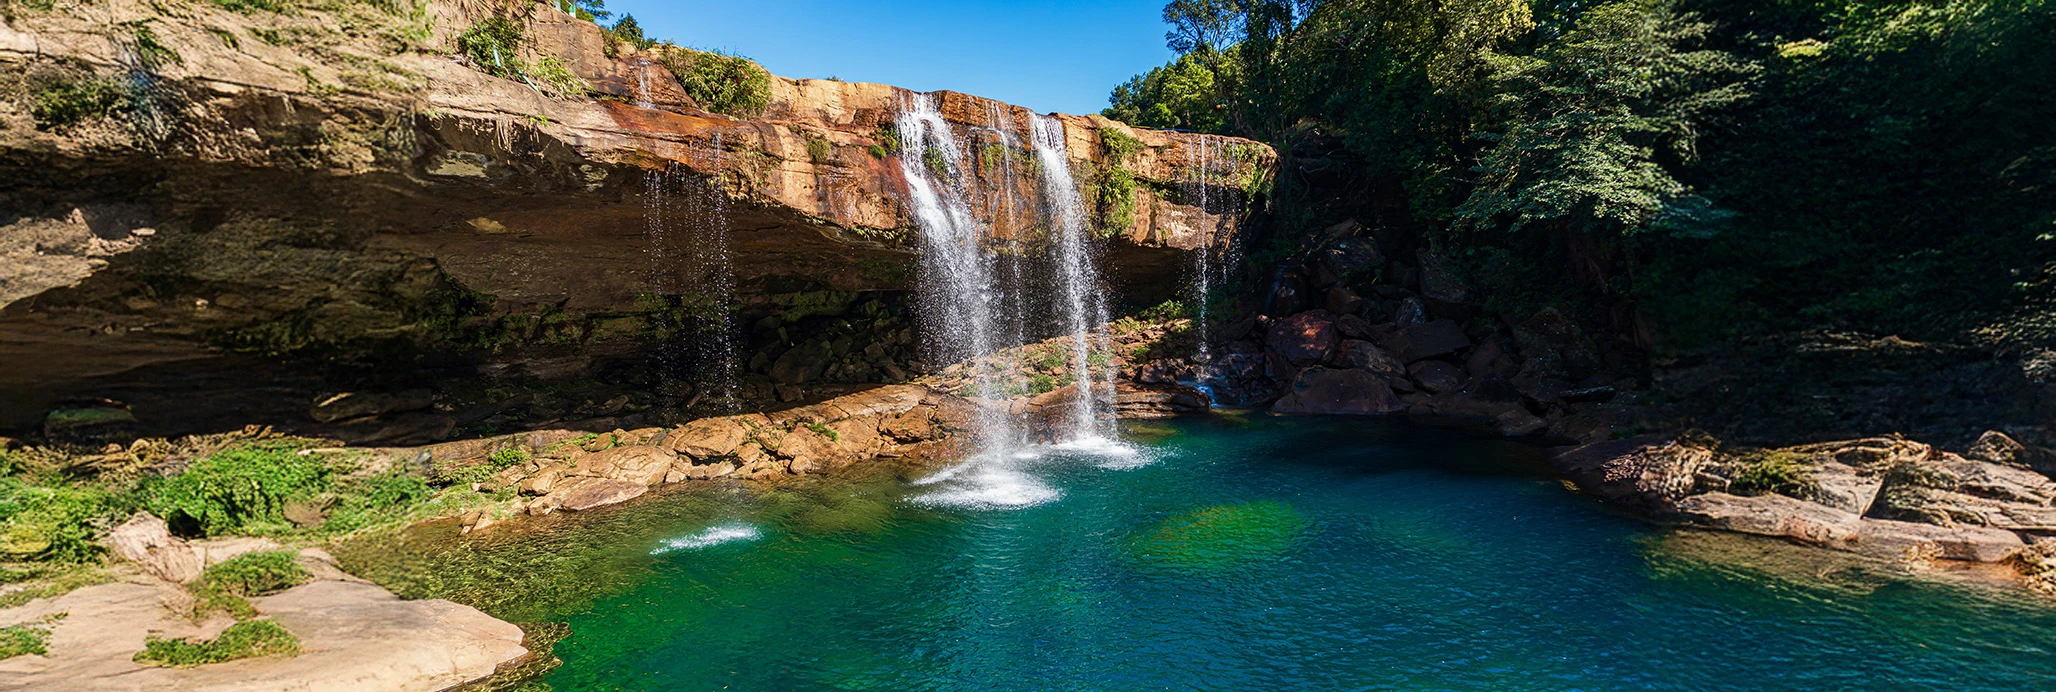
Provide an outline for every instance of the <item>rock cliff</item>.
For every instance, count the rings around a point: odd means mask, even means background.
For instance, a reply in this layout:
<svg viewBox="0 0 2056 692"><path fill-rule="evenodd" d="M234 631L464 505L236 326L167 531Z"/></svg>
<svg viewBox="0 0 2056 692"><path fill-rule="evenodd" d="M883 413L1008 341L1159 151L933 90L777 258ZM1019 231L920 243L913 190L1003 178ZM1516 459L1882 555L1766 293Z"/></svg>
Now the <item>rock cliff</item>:
<svg viewBox="0 0 2056 692"><path fill-rule="evenodd" d="M0 323L0 362L38 364L0 371L0 430L35 427L52 404L79 395L122 397L145 423L186 412L153 391L236 391L239 423L323 389L276 359L312 355L359 373L447 365L449 353L485 372L545 379L598 371L608 361L648 361L714 293L732 292L755 371L768 376L780 353L832 328L853 338L814 379L856 383L904 380L915 355L906 331L914 239L892 122L908 92L886 85L778 78L737 60L726 77L693 71L719 57L661 45L637 46L542 4L462 2L166 3L107 0L73 12L12 6L0 26ZM1060 116L1072 169L1097 203L1110 278L1140 301L1173 289L1186 251L1241 234L1238 214L1201 213L1195 198L1238 201L1262 187L1276 156L1256 142L1132 128L1095 116ZM946 91L935 97L961 142L979 199L994 207L1033 209L1042 202L1033 175L1011 176L1015 162L1030 165L1027 109ZM685 83L732 78L756 96L742 105L699 103ZM994 242L1038 243L1035 215L992 212ZM479 29L508 16L514 29L480 54ZM698 255L714 236L727 240L721 277ZM279 394L267 400L246 385L262 371Z"/></svg>

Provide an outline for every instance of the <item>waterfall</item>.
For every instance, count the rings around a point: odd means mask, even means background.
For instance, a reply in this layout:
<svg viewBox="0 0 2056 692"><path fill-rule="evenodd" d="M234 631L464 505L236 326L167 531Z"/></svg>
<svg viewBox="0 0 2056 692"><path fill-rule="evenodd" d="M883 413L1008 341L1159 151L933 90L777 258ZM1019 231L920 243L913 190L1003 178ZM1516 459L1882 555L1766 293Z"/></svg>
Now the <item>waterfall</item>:
<svg viewBox="0 0 2056 692"><path fill-rule="evenodd" d="M711 141L711 159L705 168L713 173L701 180L690 230L691 266L700 279L699 304L685 306L695 312L694 319L699 327L693 341L699 369L698 398L711 397L722 412L733 412L739 405L738 357L732 320L735 301L734 273L729 246L728 197L723 187L725 158L722 135L716 132Z"/></svg>
<svg viewBox="0 0 2056 692"><path fill-rule="evenodd" d="M1037 115L1031 117L1033 144L1038 158L1044 203L1050 213L1050 227L1057 255L1057 275L1064 321L1071 347L1067 362L1068 370L1075 378L1076 393L1070 422L1069 441L1084 441L1103 437L1111 430L1110 407L1103 411L1092 372L1091 360L1100 327L1108 322L1107 308L1099 276L1084 204L1071 173L1062 123L1053 118ZM1111 392L1111 367L1106 369Z"/></svg>
<svg viewBox="0 0 2056 692"><path fill-rule="evenodd" d="M986 228L973 216L969 201L975 197L964 155L950 126L941 116L931 95L905 94L896 125L901 147L899 162L908 186L909 204L919 231L921 251L920 286L925 339L934 362L963 363L973 384L973 396L992 397L1001 393L995 365L983 357L997 350L995 318L1004 302L992 256L985 249ZM1017 446L1019 434L1006 412L980 408L979 432L988 450L1005 450Z"/></svg>

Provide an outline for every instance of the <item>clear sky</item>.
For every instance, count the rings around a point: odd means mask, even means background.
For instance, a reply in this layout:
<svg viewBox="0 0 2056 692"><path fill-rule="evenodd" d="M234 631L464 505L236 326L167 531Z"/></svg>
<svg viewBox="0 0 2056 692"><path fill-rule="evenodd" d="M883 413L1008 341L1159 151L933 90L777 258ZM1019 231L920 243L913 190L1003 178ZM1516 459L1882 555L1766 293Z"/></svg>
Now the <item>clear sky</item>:
<svg viewBox="0 0 2056 692"><path fill-rule="evenodd" d="M609 11L633 14L650 38L672 40L685 47L731 51L754 59L776 74L797 78L827 78L891 84L918 91L952 90L995 99L1043 112L1092 113L1104 108L1114 85L1175 57L1165 46L1161 11L1165 0L1027 0L986 2L937 0L607 0Z"/></svg>

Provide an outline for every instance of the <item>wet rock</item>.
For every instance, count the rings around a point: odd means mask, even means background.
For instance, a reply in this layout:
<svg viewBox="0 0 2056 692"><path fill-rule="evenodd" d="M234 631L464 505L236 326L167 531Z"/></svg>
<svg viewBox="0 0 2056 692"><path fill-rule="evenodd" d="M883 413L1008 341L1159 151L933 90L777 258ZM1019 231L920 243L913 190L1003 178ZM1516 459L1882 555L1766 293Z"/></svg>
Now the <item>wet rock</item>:
<svg viewBox="0 0 2056 692"><path fill-rule="evenodd" d="M396 393L370 393L346 392L327 396L317 400L310 406L309 415L316 422L329 423L428 409L433 405L433 394L427 390L409 390Z"/></svg>
<svg viewBox="0 0 2056 692"><path fill-rule="evenodd" d="M1431 393L1449 392L1458 390L1463 385L1463 373L1456 366L1442 361L1432 360L1416 363L1408 368L1408 375L1424 390Z"/></svg>
<svg viewBox="0 0 2056 692"><path fill-rule="evenodd" d="M1336 346L1338 339L1333 323L1333 315L1324 311L1311 311L1293 315L1274 323L1269 329L1267 342L1272 351L1277 353L1295 365L1305 365L1325 360Z"/></svg>
<svg viewBox="0 0 2056 692"><path fill-rule="evenodd" d="M1273 410L1282 413L1376 415L1395 413L1405 408L1385 381L1365 370L1337 370L1319 366L1310 366L1301 371L1293 381L1287 394L1274 404Z"/></svg>
<svg viewBox="0 0 2056 692"><path fill-rule="evenodd" d="M1437 320L1405 327L1394 334L1381 345L1403 361L1409 363L1451 354L1470 346L1470 341L1458 324L1450 320Z"/></svg>
<svg viewBox="0 0 2056 692"><path fill-rule="evenodd" d="M1596 443L1554 452L1549 459L1551 466L1591 494L1605 500L1655 513L1667 512L1680 500L1697 490L1698 476L1714 459L1713 450L1706 446L1661 435L1648 435L1634 438Z"/></svg>
<svg viewBox="0 0 2056 692"><path fill-rule="evenodd" d="M90 444L131 440L137 436L138 420L125 404L107 399L91 399L65 402L45 415L42 431L46 440L63 444Z"/></svg>
<svg viewBox="0 0 2056 692"><path fill-rule="evenodd" d="M724 417L696 420L683 425L666 438L665 444L677 453L700 459L704 459L728 456L747 439L748 429L736 419Z"/></svg>
<svg viewBox="0 0 2056 692"><path fill-rule="evenodd" d="M650 446L637 445L611 448L580 457L569 470L568 475L597 477L636 483L646 486L659 484L677 456L669 450Z"/></svg>
<svg viewBox="0 0 2056 692"><path fill-rule="evenodd" d="M1117 387L1115 405L1117 416L1126 419L1141 419L1164 418L1205 412L1211 408L1212 402L1205 394L1191 387L1176 384L1137 386L1124 383Z"/></svg>
<svg viewBox="0 0 2056 692"><path fill-rule="evenodd" d="M109 531L105 539L111 551L116 557L136 564L155 576L172 582L185 583L197 578L205 566L205 559L201 550L170 534L165 521L147 512L140 512L123 524Z"/></svg>
<svg viewBox="0 0 2056 692"><path fill-rule="evenodd" d="M2017 533L2005 530L1970 526L1943 526L1869 518L1865 518L1860 523L1857 535L1847 541L1846 549L1889 558L1935 558L1988 563L2001 561L2027 546Z"/></svg>
<svg viewBox="0 0 2056 692"><path fill-rule="evenodd" d="M582 511L620 503L640 496L648 491L649 485L628 481L594 477L570 477L558 484L552 492L528 504L530 514L543 514L553 510Z"/></svg>
<svg viewBox="0 0 2056 692"><path fill-rule="evenodd" d="M1699 524L1730 531L1787 538L1811 544L1836 547L1858 535L1861 519L1855 514L1782 495L1738 496L1722 492L1712 492L1679 499L1675 506L1676 513Z"/></svg>
<svg viewBox="0 0 2056 692"><path fill-rule="evenodd" d="M1427 323L1430 319L1427 308L1417 297L1407 297L1401 301L1394 315L1393 321L1394 325L1401 329Z"/></svg>
<svg viewBox="0 0 2056 692"><path fill-rule="evenodd" d="M802 343L780 355L770 367L769 374L774 382L781 384L801 384L819 378L829 363L836 357L833 342L817 339Z"/></svg>

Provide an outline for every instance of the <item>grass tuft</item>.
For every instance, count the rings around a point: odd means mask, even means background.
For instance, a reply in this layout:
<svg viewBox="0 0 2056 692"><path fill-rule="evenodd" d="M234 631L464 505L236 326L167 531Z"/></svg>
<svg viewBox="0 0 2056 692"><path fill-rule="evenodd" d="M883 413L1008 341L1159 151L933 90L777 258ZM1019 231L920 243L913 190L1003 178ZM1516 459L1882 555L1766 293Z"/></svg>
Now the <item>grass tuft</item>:
<svg viewBox="0 0 2056 692"><path fill-rule="evenodd" d="M275 622L268 620L246 620L235 624L212 640L168 639L152 636L146 639L145 649L134 656L135 662L173 667L187 667L264 656L291 656L300 653L299 640Z"/></svg>

